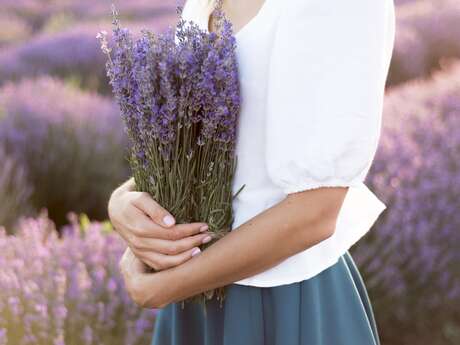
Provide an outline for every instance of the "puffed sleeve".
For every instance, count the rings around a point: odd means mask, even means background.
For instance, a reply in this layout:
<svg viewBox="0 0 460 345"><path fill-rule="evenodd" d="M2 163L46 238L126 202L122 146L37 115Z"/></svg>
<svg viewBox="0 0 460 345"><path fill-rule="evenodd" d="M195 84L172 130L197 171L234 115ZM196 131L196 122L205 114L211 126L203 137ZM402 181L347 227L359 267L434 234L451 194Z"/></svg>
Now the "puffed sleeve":
<svg viewBox="0 0 460 345"><path fill-rule="evenodd" d="M370 167L377 149L380 133L384 91L394 40L391 23L391 0L370 1L366 0L284 0L277 24L269 66L267 91L266 154L267 170L272 181L287 193L291 193L319 187L336 186L353 186L362 183Z"/></svg>

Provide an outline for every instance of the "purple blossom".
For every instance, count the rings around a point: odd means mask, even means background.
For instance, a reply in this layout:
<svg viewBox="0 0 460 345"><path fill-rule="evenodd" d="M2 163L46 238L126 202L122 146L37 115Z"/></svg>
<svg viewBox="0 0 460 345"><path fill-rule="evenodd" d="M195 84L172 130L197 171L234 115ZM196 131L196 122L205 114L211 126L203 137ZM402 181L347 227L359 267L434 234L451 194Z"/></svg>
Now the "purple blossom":
<svg viewBox="0 0 460 345"><path fill-rule="evenodd" d="M62 236L58 236L54 224L43 214L38 218L23 218L15 236L8 236L4 231L0 233L0 344L16 345L31 344L127 344L140 345L150 342L155 316L155 310L144 310L135 305L128 296L124 288L113 288L123 286L123 280L118 269L118 262L126 246L117 234L113 233L108 223L88 223L75 219L62 230ZM102 269L108 273L102 280L99 273Z"/></svg>
<svg viewBox="0 0 460 345"><path fill-rule="evenodd" d="M113 42L108 42L104 31L99 34L102 50L108 55L109 59L106 65L113 91L119 105L134 147L139 151L135 154L141 158L145 154L147 138L154 138L158 141L165 157L169 157L180 128L201 122L202 126L198 142L213 140L223 142L228 150L233 150L236 137L236 124L240 106L237 64L235 53L236 44L231 24L225 20L220 35L204 32L195 24L180 19L175 29L171 28L159 36L147 30L143 30L141 37L136 40L128 29L120 27L116 11L114 10Z"/></svg>

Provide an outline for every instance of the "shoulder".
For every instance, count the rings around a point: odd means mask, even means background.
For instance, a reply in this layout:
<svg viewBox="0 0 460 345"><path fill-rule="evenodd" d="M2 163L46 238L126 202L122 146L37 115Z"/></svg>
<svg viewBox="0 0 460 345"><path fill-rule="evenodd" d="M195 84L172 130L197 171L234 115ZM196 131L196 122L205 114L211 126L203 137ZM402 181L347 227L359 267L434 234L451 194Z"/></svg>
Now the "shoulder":
<svg viewBox="0 0 460 345"><path fill-rule="evenodd" d="M314 20L317 24L321 21L326 22L333 19L337 21L334 25L345 24L372 24L377 25L385 20L392 13L394 5L392 0L381 0L375 1L361 0L283 0L265 0L272 1L272 5L279 11L281 24L290 25L294 27L303 24L307 20Z"/></svg>
<svg viewBox="0 0 460 345"><path fill-rule="evenodd" d="M351 48L380 51L391 50L395 24L393 0L380 0L376 1L360 0L271 0L279 13L274 38L277 47L288 48L292 51L302 51L309 54L317 47L324 52L339 49L347 52Z"/></svg>

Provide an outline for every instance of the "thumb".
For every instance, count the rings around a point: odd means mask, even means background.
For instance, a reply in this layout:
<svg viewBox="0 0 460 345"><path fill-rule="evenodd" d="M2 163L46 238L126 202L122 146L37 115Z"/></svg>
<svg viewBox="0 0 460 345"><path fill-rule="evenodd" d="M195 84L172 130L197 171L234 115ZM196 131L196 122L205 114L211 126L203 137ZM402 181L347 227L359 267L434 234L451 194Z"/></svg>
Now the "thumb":
<svg viewBox="0 0 460 345"><path fill-rule="evenodd" d="M166 227L172 227L176 222L174 217L165 209L160 205L146 192L142 192L139 197L135 201L136 206L149 216L155 223L161 226Z"/></svg>

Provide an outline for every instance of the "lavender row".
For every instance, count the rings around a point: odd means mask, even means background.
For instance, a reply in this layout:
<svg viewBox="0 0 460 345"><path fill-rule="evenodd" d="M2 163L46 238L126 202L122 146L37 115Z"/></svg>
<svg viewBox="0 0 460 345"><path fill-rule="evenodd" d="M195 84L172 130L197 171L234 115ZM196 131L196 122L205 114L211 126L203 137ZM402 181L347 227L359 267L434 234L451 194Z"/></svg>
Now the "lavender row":
<svg viewBox="0 0 460 345"><path fill-rule="evenodd" d="M78 80L81 86L87 89L96 90L106 95L110 92L105 74L104 64L105 58L99 47L99 43L95 37L98 30L109 27L110 23L106 21L97 24L93 23L85 23L73 24L54 32L47 32L36 35L22 43L4 47L0 52L0 85L9 80L17 80L45 75L51 75L66 79L73 78ZM150 27L156 31L162 31L171 21L171 17L163 16L154 20L132 23L133 30L137 36L142 27ZM20 24L18 30L24 29Z"/></svg>
<svg viewBox="0 0 460 345"><path fill-rule="evenodd" d="M460 2L457 0L427 1L415 1L396 7L396 35L394 52L388 82L391 86L414 78L427 76L433 71L440 68L445 60L451 58L460 58L460 15Z"/></svg>
<svg viewBox="0 0 460 345"><path fill-rule="evenodd" d="M24 171L25 178L34 191L28 201L35 210L45 207L49 209L50 215L59 225L66 223L66 213L70 211L87 212L92 218L103 219L107 218L106 205L110 192L128 176L128 167L124 157L126 139L118 110L112 99L99 96L94 93L84 92L73 85L48 76L44 76L37 79L23 80L18 83L7 83L0 90L0 107L2 111L0 118L0 146ZM17 217L26 210L24 206L12 210ZM4 219L0 219L0 223L4 223Z"/></svg>
<svg viewBox="0 0 460 345"><path fill-rule="evenodd" d="M458 318L460 307L460 130L460 61L454 64L427 80L416 80L390 90L386 95L381 143L367 181L370 186L388 206L375 228L353 251L368 286L380 325L385 332L385 344L412 344L424 338L428 344L457 344L460 339L455 332L459 330Z"/></svg>
<svg viewBox="0 0 460 345"><path fill-rule="evenodd" d="M80 221L74 213L71 223L62 228L62 237L58 237L54 224L44 214L39 217L23 219L15 230L16 236L6 236L5 229L0 229L0 345L78 345L82 344L141 345L149 343L155 319L155 310L142 309L133 303L126 292L118 267L118 262L125 248L124 244L107 223L91 223L83 216Z"/></svg>
<svg viewBox="0 0 460 345"><path fill-rule="evenodd" d="M99 20L109 15L107 9L109 6L110 2L106 1L80 0L82 1L58 1L54 0L45 2L40 0L2 0L1 6L2 12L6 17L14 17L23 22L34 33L42 31L51 21L65 17L70 20L78 22ZM128 18L146 19L149 18L157 18L174 14L176 0L131 0L127 1L116 2L124 15Z"/></svg>

